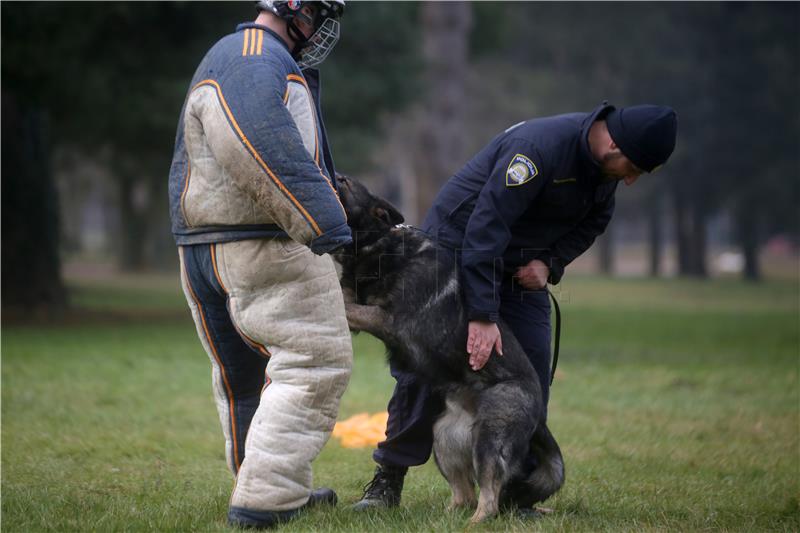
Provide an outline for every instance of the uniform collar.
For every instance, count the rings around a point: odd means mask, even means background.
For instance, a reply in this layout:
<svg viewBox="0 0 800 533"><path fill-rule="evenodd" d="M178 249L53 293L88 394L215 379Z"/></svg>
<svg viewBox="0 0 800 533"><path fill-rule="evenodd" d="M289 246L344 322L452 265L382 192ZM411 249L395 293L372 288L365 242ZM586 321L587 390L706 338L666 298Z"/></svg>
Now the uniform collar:
<svg viewBox="0 0 800 533"><path fill-rule="evenodd" d="M584 120L581 125L579 149L582 162L589 173L593 175L600 172L600 165L594 158L591 152L589 145L588 137L590 129L593 123L605 117L607 113L614 109L614 105L610 105L605 101L593 110Z"/></svg>
<svg viewBox="0 0 800 533"><path fill-rule="evenodd" d="M242 31L246 29L253 28L259 29L264 31L274 39L284 46L288 52L292 53L287 43L276 33L272 30L265 26L251 22L238 24L236 28L236 32Z"/></svg>

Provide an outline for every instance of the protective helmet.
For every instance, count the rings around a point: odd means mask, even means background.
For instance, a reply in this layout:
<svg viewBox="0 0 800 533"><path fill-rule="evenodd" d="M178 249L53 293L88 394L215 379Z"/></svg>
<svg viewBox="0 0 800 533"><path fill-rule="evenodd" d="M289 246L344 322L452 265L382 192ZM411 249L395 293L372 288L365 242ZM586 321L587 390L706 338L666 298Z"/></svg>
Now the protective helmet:
<svg viewBox="0 0 800 533"><path fill-rule="evenodd" d="M323 62L339 40L340 26L338 19L344 13L345 0L325 0L313 1L291 0L259 0L255 2L257 10L270 12L286 21L288 34L297 43L293 55L301 68L315 67ZM314 28L313 34L307 39L295 24L295 18L299 18ZM302 12L302 8L309 4L316 8L313 20Z"/></svg>

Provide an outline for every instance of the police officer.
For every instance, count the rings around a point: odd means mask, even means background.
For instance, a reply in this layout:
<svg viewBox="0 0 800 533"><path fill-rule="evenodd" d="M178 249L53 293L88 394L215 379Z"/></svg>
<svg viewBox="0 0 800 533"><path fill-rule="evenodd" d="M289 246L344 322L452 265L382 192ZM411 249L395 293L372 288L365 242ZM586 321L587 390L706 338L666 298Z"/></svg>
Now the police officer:
<svg viewBox="0 0 800 533"><path fill-rule="evenodd" d="M301 509L320 502L335 503L337 497L331 489L312 490L311 463L327 441L336 419L339 401L350 377L352 352L343 299L332 259L327 253L352 241L350 231L335 189L335 173L319 105L319 77L314 67L325 59L337 40L344 0L308 1L264 0L256 3L259 14L254 23L239 24L236 32L221 39L208 52L195 72L179 121L169 185L172 231L179 248L182 284L201 341L211 360L214 394L226 442L226 457L236 479L227 519L235 526L270 527L294 517Z"/></svg>
<svg viewBox="0 0 800 533"><path fill-rule="evenodd" d="M675 111L666 106L642 105L618 109L605 103L589 113L575 113L524 121L499 134L443 186L422 226L442 247L456 250L460 258L460 271L469 319L466 351L470 368L479 372L493 352L502 354L501 337L496 323L500 317L509 325L538 373L546 407L549 394L550 372L550 305L545 289L547 282L558 284L567 265L584 252L605 229L614 211L614 194L619 181L631 186L643 172L652 172L666 162L675 147L677 124ZM387 437L372 455L379 466L356 509L398 505L407 467L426 463L432 449L432 426L440 408L439 400L412 375L392 367L397 384L388 408Z"/></svg>

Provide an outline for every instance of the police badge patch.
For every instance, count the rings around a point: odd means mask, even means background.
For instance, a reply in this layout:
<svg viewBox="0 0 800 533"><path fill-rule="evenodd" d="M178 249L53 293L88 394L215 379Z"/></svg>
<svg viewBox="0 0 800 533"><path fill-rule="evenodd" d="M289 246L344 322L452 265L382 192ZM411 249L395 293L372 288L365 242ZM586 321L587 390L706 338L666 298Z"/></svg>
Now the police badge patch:
<svg viewBox="0 0 800 533"><path fill-rule="evenodd" d="M519 186L531 180L538 174L538 170L535 164L527 157L521 154L516 154L509 164L506 173L506 187Z"/></svg>

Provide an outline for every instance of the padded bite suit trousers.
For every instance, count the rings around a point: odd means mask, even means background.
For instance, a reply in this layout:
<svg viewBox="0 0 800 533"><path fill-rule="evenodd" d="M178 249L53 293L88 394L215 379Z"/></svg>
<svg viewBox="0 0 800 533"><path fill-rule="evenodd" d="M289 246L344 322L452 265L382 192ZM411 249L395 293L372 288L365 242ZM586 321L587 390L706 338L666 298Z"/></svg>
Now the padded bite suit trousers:
<svg viewBox="0 0 800 533"><path fill-rule="evenodd" d="M296 509L307 501L312 487L311 464L329 438L337 416L340 398L348 383L352 362L352 349L342 295L332 259L328 255L316 256L305 246L286 239L259 239L224 243L183 246L179 248L182 284L202 343L211 361L214 396L225 438L227 463L237 479L229 505L245 509L273 511Z"/></svg>

